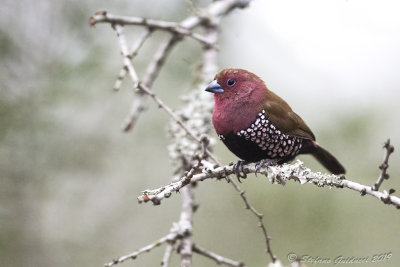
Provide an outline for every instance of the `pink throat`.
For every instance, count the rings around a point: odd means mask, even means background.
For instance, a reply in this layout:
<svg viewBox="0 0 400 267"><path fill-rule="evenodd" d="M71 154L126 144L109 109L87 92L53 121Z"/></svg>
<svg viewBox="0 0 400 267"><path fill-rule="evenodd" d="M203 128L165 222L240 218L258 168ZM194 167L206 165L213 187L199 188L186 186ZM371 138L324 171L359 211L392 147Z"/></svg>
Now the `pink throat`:
<svg viewBox="0 0 400 267"><path fill-rule="evenodd" d="M214 95L215 104L212 118L214 127L218 135L219 134L226 135L232 132L235 133L239 132L241 130L247 129L256 118L258 113L262 111L262 107L248 101L232 101L221 95Z"/></svg>

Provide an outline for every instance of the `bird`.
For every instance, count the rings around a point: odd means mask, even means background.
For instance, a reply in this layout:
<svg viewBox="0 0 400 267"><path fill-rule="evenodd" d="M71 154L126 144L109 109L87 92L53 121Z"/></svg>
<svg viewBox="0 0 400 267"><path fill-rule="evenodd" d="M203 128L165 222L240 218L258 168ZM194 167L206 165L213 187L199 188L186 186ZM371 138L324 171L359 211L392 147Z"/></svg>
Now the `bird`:
<svg viewBox="0 0 400 267"><path fill-rule="evenodd" d="M219 138L231 152L241 159L235 164L234 169L238 179L246 178L246 174L240 174L243 170L243 164L249 162L259 162L256 166L256 172L262 164L267 163L273 165L286 163L292 161L298 154L311 154L329 171L333 174L340 175L345 174L345 168L332 154L318 144L314 134L300 116L295 113L286 101L267 88L263 80L256 75L244 69L226 68L217 73L214 79L204 91L214 93L214 107L212 115L212 123Z"/></svg>

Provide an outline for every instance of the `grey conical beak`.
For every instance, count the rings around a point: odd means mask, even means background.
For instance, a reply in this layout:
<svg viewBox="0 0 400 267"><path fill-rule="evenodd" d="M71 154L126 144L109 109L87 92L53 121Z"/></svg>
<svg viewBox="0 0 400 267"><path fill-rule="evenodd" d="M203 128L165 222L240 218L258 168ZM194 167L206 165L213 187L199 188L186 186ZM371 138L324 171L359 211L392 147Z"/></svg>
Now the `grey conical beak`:
<svg viewBox="0 0 400 267"><path fill-rule="evenodd" d="M218 80L215 80L211 82L205 90L206 91L214 93L223 93L224 91L220 85L217 81Z"/></svg>

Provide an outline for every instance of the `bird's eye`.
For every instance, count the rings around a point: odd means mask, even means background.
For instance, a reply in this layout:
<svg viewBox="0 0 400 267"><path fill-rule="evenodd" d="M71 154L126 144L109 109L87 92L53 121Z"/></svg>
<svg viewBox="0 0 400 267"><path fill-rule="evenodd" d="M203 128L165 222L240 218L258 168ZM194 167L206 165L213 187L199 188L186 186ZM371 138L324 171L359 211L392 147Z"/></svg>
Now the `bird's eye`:
<svg viewBox="0 0 400 267"><path fill-rule="evenodd" d="M236 84L236 80L232 78L231 78L227 80L227 85L231 87Z"/></svg>

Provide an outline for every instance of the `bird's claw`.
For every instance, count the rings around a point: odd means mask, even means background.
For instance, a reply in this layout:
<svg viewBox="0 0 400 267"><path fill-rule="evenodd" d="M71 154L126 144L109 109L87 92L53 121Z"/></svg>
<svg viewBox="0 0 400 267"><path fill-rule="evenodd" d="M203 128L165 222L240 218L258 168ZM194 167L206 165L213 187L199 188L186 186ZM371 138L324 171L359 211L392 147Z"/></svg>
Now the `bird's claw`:
<svg viewBox="0 0 400 267"><path fill-rule="evenodd" d="M254 173L256 177L257 175L257 174L262 165L266 162L265 161L264 159L262 160L257 163L256 163L255 167L255 171Z"/></svg>
<svg viewBox="0 0 400 267"><path fill-rule="evenodd" d="M246 179L248 174L244 173L243 168L243 164L245 164L245 161L239 160L238 162L233 165L233 169L235 174L236 174L238 180L241 184L241 182L240 178Z"/></svg>
<svg viewBox="0 0 400 267"><path fill-rule="evenodd" d="M277 164L277 161L276 160L262 159L262 160L257 163L256 163L255 167L255 171L254 173L257 177L257 174L263 165L267 164L267 166L269 166Z"/></svg>

